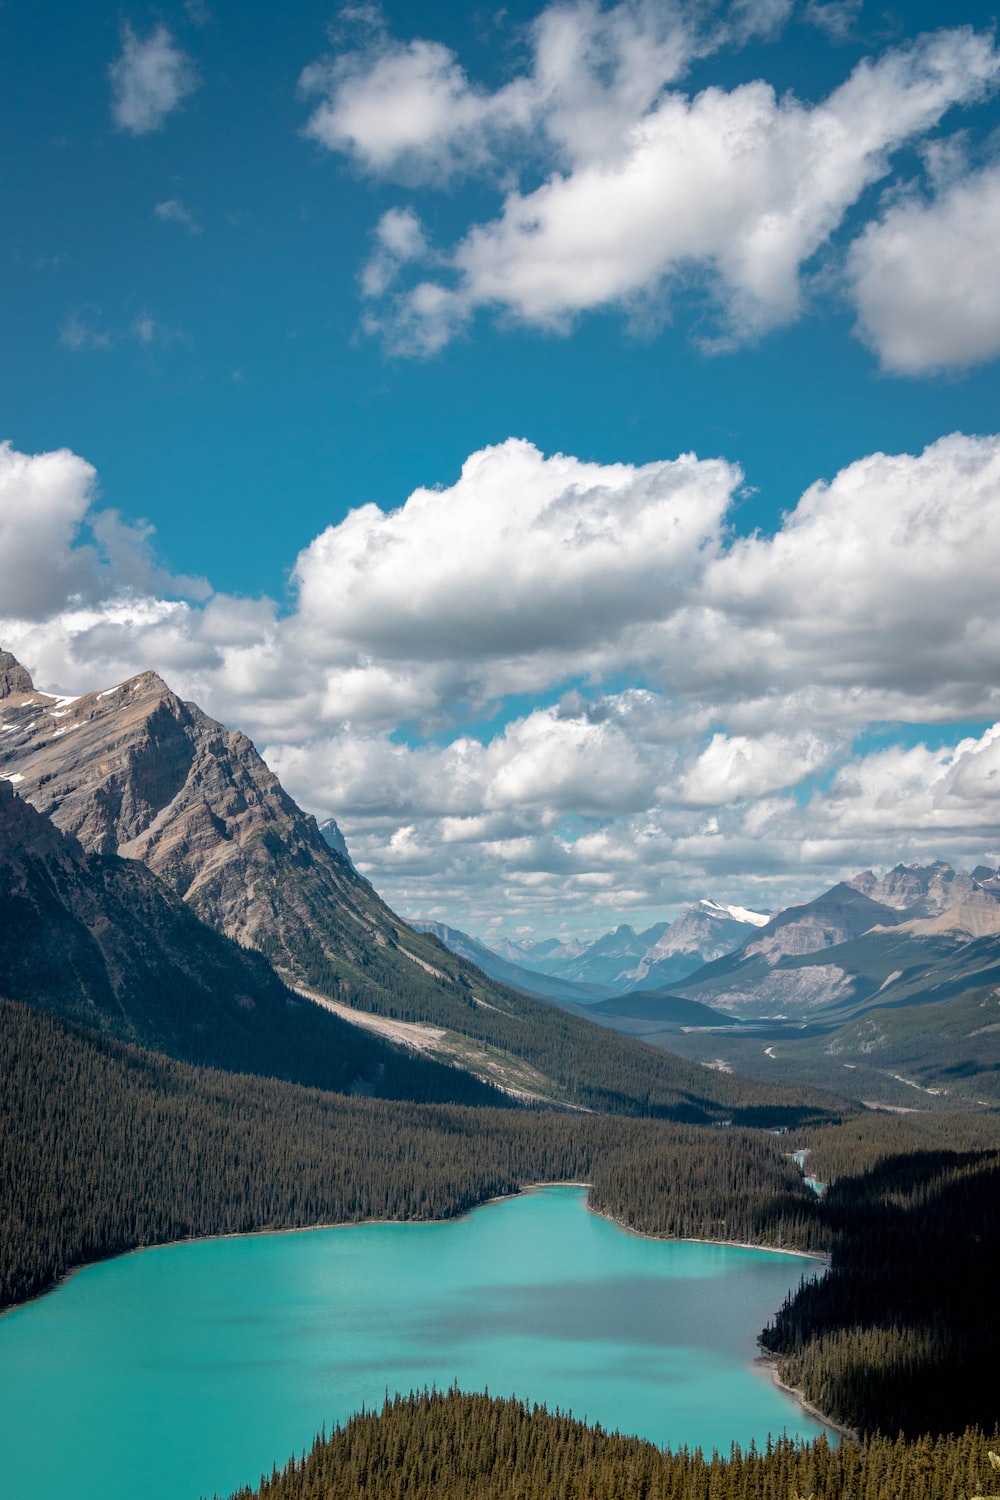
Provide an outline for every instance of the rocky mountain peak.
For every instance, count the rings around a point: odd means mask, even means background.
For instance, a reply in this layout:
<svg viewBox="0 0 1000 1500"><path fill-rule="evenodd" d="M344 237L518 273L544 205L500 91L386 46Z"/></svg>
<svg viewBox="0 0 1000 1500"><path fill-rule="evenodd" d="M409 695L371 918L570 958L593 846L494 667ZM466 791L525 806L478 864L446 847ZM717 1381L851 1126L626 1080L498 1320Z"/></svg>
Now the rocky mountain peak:
<svg viewBox="0 0 1000 1500"><path fill-rule="evenodd" d="M0 700L17 695L32 693L34 689L32 678L28 672L11 653L5 650L0 650Z"/></svg>
<svg viewBox="0 0 1000 1500"><path fill-rule="evenodd" d="M246 946L262 949L286 974L302 979L343 961L368 967L370 952L396 944L398 922L338 848L288 796L245 734L227 729L194 704L183 702L155 672L144 672L113 687L72 699L22 691L0 700L0 776L12 779L19 794L92 853L120 855L144 863L205 921Z"/></svg>
<svg viewBox="0 0 1000 1500"><path fill-rule="evenodd" d="M871 899L906 915L907 920L936 916L966 901L980 882L975 873L957 872L945 861L936 861L926 866L898 864L879 879L869 870L852 878L848 884Z"/></svg>
<svg viewBox="0 0 1000 1500"><path fill-rule="evenodd" d="M353 869L353 862L351 858L346 840L335 819L331 817L319 823L319 831L327 845L342 857Z"/></svg>

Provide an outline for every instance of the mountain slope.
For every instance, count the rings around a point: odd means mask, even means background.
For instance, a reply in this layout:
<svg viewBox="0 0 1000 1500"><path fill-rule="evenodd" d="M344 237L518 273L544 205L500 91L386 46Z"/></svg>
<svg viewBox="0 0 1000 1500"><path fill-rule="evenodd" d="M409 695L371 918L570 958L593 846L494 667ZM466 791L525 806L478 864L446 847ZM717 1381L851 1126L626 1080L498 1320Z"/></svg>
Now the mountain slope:
<svg viewBox="0 0 1000 1500"><path fill-rule="evenodd" d="M267 963L204 925L141 864L111 855L90 854L14 793L8 781L0 781L0 993L39 1009L73 1018L101 1032L140 1043L192 1062L272 1076L330 1089L392 1097L476 1103L502 1103L504 1097L458 1069L408 1054L366 1034L289 992Z"/></svg>
<svg viewBox="0 0 1000 1500"><path fill-rule="evenodd" d="M738 950L701 969L674 987L678 993L744 1017L845 1015L870 1003L909 1003L926 995L939 983L948 983L951 994L987 981L992 968L988 941L1000 934L1000 902L990 888L992 873L981 869L982 881L940 864L925 868L900 866L880 883L868 872L823 894L816 901L782 911ZM897 900L912 899L911 906L890 906L867 895L855 882Z"/></svg>
<svg viewBox="0 0 1000 1500"><path fill-rule="evenodd" d="M490 978L531 995L553 1000L585 1004L604 998L606 992L602 987L579 984L524 967L512 962L470 935L440 922L420 920L412 923L414 930L433 935L452 953L469 960Z"/></svg>

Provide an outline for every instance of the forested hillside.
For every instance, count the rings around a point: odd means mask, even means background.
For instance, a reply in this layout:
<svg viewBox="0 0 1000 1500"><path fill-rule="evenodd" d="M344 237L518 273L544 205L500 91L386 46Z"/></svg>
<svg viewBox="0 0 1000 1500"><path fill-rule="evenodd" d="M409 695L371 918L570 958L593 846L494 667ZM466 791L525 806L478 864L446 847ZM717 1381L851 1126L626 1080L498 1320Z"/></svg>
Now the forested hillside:
<svg viewBox="0 0 1000 1500"><path fill-rule="evenodd" d="M1000 1436L971 1429L952 1439L906 1441L877 1437L862 1445L849 1441L833 1447L823 1438L805 1446L781 1437L762 1450L733 1448L729 1455L703 1455L701 1451L663 1452L644 1440L609 1433L543 1407L456 1391L418 1394L387 1402L381 1412L365 1412L316 1442L311 1452L263 1480L259 1488L240 1490L237 1500L444 1500L583 1500L793 1500L797 1497L826 1500L964 1500L997 1489L997 1478L989 1454L1000 1446Z"/></svg>
<svg viewBox="0 0 1000 1500"><path fill-rule="evenodd" d="M965 1423L989 1424L998 1420L997 1389L992 1377L1000 1320L996 1309L995 1290L1000 1238L1000 1154L994 1138L992 1149L888 1149L863 1172L837 1177L822 1202L821 1217L829 1233L832 1261L828 1275L792 1295L764 1336L765 1347L779 1355L779 1370L786 1383L801 1388L819 1408L852 1427L886 1433L960 1430Z"/></svg>
<svg viewBox="0 0 1000 1500"><path fill-rule="evenodd" d="M155 875L135 860L89 852L14 792L9 782L0 778L0 993L108 1033L198 1064L289 1079L318 1087L390 1097L501 1105L513 1102L469 1072L420 1055L364 1032L288 989L265 960L202 923Z"/></svg>
<svg viewBox="0 0 1000 1500"><path fill-rule="evenodd" d="M72 1266L143 1245L187 1237L379 1218L446 1218L535 1181L590 1180L594 1206L649 1230L806 1245L813 1239L814 1204L776 1136L760 1131L698 1129L640 1119L405 1104L327 1094L270 1080L193 1068L0 1000L0 1057L6 1105L0 1124L0 1305L40 1292ZM635 1171L645 1176L653 1167L662 1177L654 1202L637 1215L631 1205Z"/></svg>

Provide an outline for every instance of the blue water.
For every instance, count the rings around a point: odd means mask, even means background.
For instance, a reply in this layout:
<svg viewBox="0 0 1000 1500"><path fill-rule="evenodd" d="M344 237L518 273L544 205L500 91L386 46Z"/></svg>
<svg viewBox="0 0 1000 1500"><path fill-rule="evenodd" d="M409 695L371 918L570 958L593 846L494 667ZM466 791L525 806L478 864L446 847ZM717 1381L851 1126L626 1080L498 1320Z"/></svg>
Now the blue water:
<svg viewBox="0 0 1000 1500"><path fill-rule="evenodd" d="M0 1319L0 1454L6 1495L23 1500L180 1500L227 1493L311 1444L314 1433L393 1393L432 1384L518 1395L663 1444L721 1449L783 1431L809 1438L820 1431L754 1362L756 1334L803 1275L818 1274L815 1261L740 1248L639 1238L586 1211L584 1190L556 1186L486 1206L461 1220L425 1225L382 1224L195 1242L141 1252L80 1271L53 1293Z"/></svg>

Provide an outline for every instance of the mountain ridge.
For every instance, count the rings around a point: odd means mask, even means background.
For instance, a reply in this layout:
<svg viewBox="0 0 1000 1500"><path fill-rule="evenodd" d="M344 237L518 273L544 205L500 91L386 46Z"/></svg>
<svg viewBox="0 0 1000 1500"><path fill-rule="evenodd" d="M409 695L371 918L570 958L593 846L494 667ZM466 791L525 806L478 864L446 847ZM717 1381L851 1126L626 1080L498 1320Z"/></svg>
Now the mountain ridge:
<svg viewBox="0 0 1000 1500"><path fill-rule="evenodd" d="M0 773L57 825L125 865L140 860L205 923L261 953L287 983L335 1002L340 1016L366 1012L398 1021L424 1023L448 1033L448 1055L477 1077L506 1086L512 1074L528 1071L549 1104L703 1122L767 1110L773 1119L813 1108L782 1089L766 1097L674 1057L495 982L435 939L409 928L323 837L316 821L289 798L247 738L179 699L156 674L143 673L113 688L72 699L28 691L15 665L6 665L8 692L0 701Z"/></svg>
<svg viewBox="0 0 1000 1500"><path fill-rule="evenodd" d="M5 915L0 940L0 994L84 1024L101 1033L154 1048L184 1061L275 1077L339 1091L455 1102L504 1102L502 1095L440 1061L415 1059L291 994L264 958L209 928L140 862L88 851L0 779L0 907Z"/></svg>

